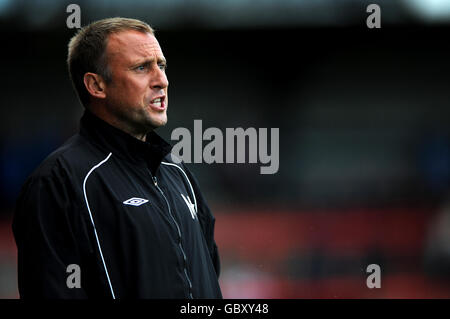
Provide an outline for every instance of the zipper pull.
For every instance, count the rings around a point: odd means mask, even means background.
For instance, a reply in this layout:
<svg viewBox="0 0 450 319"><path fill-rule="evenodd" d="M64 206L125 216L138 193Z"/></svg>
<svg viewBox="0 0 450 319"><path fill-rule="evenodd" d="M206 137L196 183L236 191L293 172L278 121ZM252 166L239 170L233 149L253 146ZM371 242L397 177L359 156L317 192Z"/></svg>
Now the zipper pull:
<svg viewBox="0 0 450 319"><path fill-rule="evenodd" d="M153 181L155 186L159 186L157 184L157 180L155 176L153 176Z"/></svg>

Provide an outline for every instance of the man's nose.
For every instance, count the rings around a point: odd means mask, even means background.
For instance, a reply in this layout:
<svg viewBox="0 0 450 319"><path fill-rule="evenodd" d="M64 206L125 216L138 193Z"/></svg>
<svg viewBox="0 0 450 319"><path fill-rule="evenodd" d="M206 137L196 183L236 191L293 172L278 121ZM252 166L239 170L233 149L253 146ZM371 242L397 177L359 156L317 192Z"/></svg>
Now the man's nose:
<svg viewBox="0 0 450 319"><path fill-rule="evenodd" d="M168 81L167 76L164 70L163 70L158 67L156 67L153 75L152 78L150 85L153 88L159 88L163 89L167 87L168 87L169 82Z"/></svg>

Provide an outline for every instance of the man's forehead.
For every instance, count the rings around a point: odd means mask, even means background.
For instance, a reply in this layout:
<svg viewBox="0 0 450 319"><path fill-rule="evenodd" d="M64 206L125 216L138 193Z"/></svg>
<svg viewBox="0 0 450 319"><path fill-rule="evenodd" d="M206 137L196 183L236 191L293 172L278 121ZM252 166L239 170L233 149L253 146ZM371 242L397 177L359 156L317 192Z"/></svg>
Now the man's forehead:
<svg viewBox="0 0 450 319"><path fill-rule="evenodd" d="M126 31L111 35L109 39L108 44L109 53L115 54L120 53L130 54L143 56L154 55L163 56L162 51L160 47L158 42L154 36L148 33L144 33L133 31Z"/></svg>
<svg viewBox="0 0 450 319"><path fill-rule="evenodd" d="M153 42L145 42L134 44L130 44L130 48L143 53L151 52L155 52L162 53L162 51L157 41Z"/></svg>

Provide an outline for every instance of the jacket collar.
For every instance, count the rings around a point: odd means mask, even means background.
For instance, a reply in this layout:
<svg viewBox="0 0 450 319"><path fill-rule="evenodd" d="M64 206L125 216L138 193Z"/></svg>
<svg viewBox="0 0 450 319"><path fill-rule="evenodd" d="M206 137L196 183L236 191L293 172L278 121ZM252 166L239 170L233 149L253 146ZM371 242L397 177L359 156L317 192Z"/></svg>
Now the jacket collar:
<svg viewBox="0 0 450 319"><path fill-rule="evenodd" d="M119 129L111 125L99 118L86 109L80 121L80 134L88 139L106 151L139 165L147 165L154 175L163 158L170 153L172 146L153 131L147 134L146 138L146 142L141 141Z"/></svg>

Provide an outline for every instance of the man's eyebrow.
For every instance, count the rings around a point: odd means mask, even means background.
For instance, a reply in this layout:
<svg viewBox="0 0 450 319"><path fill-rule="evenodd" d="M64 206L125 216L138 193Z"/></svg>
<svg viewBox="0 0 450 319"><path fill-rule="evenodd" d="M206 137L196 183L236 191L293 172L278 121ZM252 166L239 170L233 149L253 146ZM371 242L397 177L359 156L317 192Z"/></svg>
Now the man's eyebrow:
<svg viewBox="0 0 450 319"><path fill-rule="evenodd" d="M156 59L153 57L150 58L147 58L136 60L132 63L132 66L137 66L142 64L151 63ZM166 64L167 62L165 58L163 57L158 57L157 62L160 63Z"/></svg>

